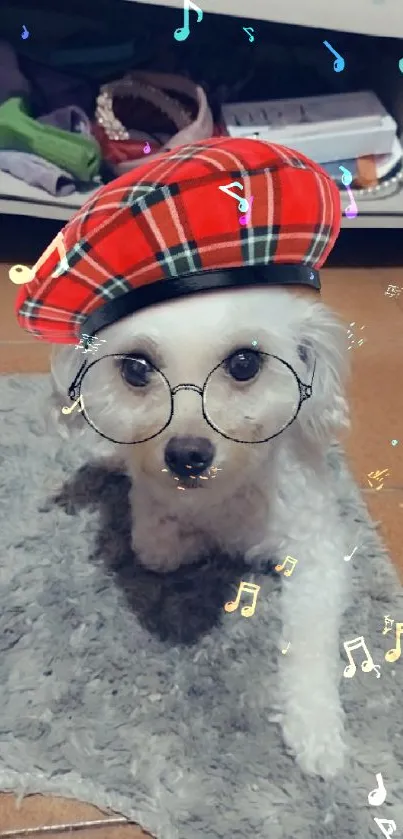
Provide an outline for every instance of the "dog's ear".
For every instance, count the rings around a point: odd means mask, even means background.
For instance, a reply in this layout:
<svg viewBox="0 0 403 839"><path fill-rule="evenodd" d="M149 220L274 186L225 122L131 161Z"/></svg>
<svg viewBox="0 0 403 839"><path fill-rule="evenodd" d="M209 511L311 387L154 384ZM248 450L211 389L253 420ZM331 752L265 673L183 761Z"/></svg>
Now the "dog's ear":
<svg viewBox="0 0 403 839"><path fill-rule="evenodd" d="M306 366L307 374L306 383L311 382L313 373L312 394L302 405L298 417L299 426L304 436L314 442L324 444L341 430L350 427L348 405L345 395L345 385L349 370L346 328L331 311L321 304L315 304L307 309L301 323L298 350L299 356Z"/></svg>

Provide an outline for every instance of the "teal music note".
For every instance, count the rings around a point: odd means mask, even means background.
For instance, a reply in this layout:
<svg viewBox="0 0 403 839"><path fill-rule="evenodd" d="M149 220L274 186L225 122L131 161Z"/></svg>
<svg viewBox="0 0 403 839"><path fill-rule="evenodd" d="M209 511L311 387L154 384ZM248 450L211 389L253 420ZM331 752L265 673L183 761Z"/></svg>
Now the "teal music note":
<svg viewBox="0 0 403 839"><path fill-rule="evenodd" d="M343 57L335 51L335 49L331 46L329 42L325 40L323 43L332 53L332 54L336 56L336 60L333 65L335 72L340 72L344 70L345 65L345 61Z"/></svg>
<svg viewBox="0 0 403 839"><path fill-rule="evenodd" d="M189 22L189 8L191 8L197 12L197 23L201 22L203 18L203 11L195 4L189 0L184 0L184 26L175 30L174 34L174 38L178 41L182 41L186 40L190 33Z"/></svg>
<svg viewBox="0 0 403 839"><path fill-rule="evenodd" d="M243 190L243 185L239 182L231 182L229 185L217 187L222 191L239 201L238 208L241 213L247 213L249 209L249 204L248 200L239 196L235 193L229 189L234 186L242 190Z"/></svg>
<svg viewBox="0 0 403 839"><path fill-rule="evenodd" d="M352 175L350 171L345 167L341 165L338 167L342 172L342 182L345 187L350 186L352 182Z"/></svg>

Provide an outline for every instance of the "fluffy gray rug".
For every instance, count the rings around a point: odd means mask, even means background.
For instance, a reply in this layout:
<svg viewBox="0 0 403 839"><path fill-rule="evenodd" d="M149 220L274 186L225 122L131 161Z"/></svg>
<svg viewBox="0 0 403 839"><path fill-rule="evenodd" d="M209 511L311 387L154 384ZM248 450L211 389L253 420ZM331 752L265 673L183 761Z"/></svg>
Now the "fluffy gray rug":
<svg viewBox="0 0 403 839"><path fill-rule="evenodd" d="M274 697L263 688L262 674L270 672L275 686L280 627L279 614L280 576L271 572L245 576L262 586L255 614L246 621L238 611L227 615L222 606L235 592L245 571L222 558L160 578L136 565L129 543L128 479L109 470L94 455L94 432L68 444L46 431L48 381L42 376L17 376L0 380L2 430L1 463L0 658L0 789L5 791L54 793L109 808L132 819L160 839L284 839L335 839L382 835L373 817L392 819L403 829L402 660L388 665L383 654L393 646L394 631L383 637L384 615L403 621L402 595L395 575L337 447L329 455L340 499L341 525L348 533L347 545L360 546L350 563L355 592L353 607L347 611L340 639L343 669L347 662L341 642L363 634L376 663L381 664L381 678L358 671L353 679L340 679L351 753L343 776L331 783L304 776L286 751L274 715ZM369 807L367 797L381 771L389 794L382 807Z"/></svg>

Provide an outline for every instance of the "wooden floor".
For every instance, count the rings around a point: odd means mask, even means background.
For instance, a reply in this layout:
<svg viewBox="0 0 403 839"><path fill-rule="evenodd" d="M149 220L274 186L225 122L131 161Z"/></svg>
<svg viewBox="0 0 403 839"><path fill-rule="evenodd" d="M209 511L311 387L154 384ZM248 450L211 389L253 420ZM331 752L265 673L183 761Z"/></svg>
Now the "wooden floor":
<svg viewBox="0 0 403 839"><path fill-rule="evenodd" d="M343 234L326 270L322 271L322 300L339 313L351 330L352 377L349 389L352 414L352 430L345 443L351 469L361 489L373 519L380 523L380 533L403 580L403 250L401 234L387 231L356 231ZM13 309L16 288L8 280L8 268L17 263L31 265L39 256L59 228L52 223L40 220L3 217L0 221L0 373L44 372L48 370L48 348L24 334L16 324ZM26 797L19 808L13 796L0 794L0 838L4 831L14 831L46 825L62 825L108 818L93 807L74 801L38 796ZM135 826L110 826L106 828L82 828L73 833L78 839L138 839L147 835ZM369 473L387 469L381 480L369 479ZM65 836L67 832L60 830L50 834L57 839ZM391 296L390 285L401 290ZM36 836L41 834L21 834L16 835ZM357 344L364 337L364 344Z"/></svg>

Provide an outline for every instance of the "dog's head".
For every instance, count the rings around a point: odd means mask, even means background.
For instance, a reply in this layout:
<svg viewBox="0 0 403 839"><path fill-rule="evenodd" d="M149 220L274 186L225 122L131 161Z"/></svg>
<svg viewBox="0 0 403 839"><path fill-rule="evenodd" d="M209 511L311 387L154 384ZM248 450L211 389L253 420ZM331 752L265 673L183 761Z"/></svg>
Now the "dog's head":
<svg viewBox="0 0 403 839"><path fill-rule="evenodd" d="M349 424L343 385L347 364L346 330L326 307L289 291L276 288L251 288L195 294L142 310L99 333L104 340L95 353L84 356L75 347L56 351L52 363L53 378L59 393L59 421L73 424L72 416L61 417L60 404L67 404L67 393L80 365L86 360L91 366L83 381L81 392L87 416L101 433L124 445L125 458L135 476L153 483L157 492L203 489L212 492L229 494L246 480L251 480L270 449L293 435L299 435L300 440L324 448L335 433Z"/></svg>

